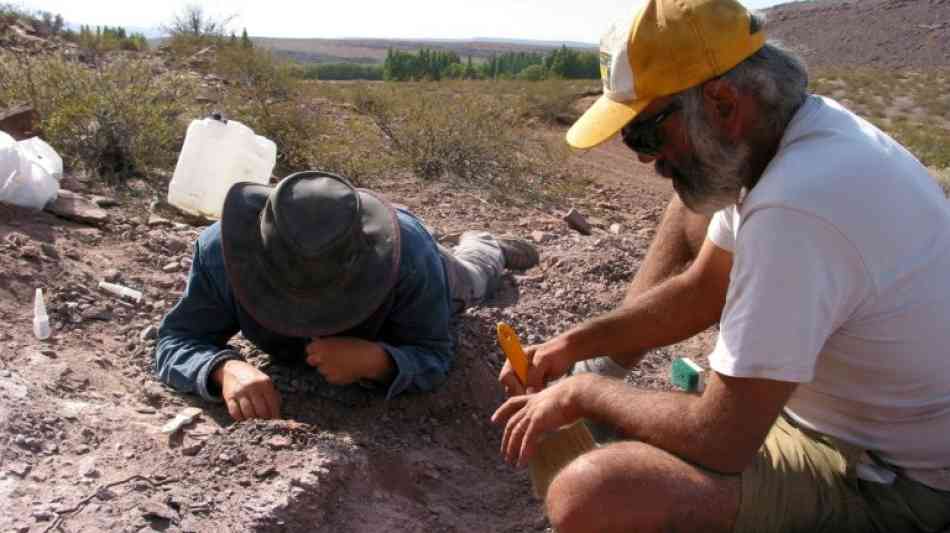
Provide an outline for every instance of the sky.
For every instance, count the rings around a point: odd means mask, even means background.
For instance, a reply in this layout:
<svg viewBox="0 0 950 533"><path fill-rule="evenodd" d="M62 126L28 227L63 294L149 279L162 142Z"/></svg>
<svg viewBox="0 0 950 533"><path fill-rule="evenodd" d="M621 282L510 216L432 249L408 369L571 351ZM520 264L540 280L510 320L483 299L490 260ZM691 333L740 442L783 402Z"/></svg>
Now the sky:
<svg viewBox="0 0 950 533"><path fill-rule="evenodd" d="M629 13L640 0L309 0L179 0L153 1L118 0L4 0L30 10L40 10L61 14L69 24L103 25L150 29L165 23L188 4L201 5L205 12L217 17L236 15L230 27L238 34L244 27L254 37L329 38L357 37L372 38L408 38L463 39L481 37L598 43L601 34L615 20ZM776 0L743 0L746 7L759 8L781 3Z"/></svg>

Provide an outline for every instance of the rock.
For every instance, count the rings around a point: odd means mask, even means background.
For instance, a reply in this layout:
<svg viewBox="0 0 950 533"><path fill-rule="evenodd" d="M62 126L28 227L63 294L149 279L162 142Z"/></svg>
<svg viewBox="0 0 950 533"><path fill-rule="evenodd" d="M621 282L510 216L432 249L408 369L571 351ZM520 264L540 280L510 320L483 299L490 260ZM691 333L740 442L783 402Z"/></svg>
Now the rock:
<svg viewBox="0 0 950 533"><path fill-rule="evenodd" d="M270 448L275 450L284 449L290 447L291 441L289 437L282 435L277 435L268 440L268 444Z"/></svg>
<svg viewBox="0 0 950 533"><path fill-rule="evenodd" d="M40 249L44 255L50 258L57 259L59 255L56 249L52 244L46 243L40 243Z"/></svg>
<svg viewBox="0 0 950 533"><path fill-rule="evenodd" d="M542 231L534 231L530 234L533 241L540 244L549 241L554 237L550 234Z"/></svg>
<svg viewBox="0 0 950 533"><path fill-rule="evenodd" d="M104 307L94 306L84 310L81 314L81 318L84 320L97 320L108 321L112 319L113 315L111 311Z"/></svg>
<svg viewBox="0 0 950 533"><path fill-rule="evenodd" d="M618 223L613 223L615 224L611 224L609 228L609 232L616 235L619 235L622 229L621 225Z"/></svg>
<svg viewBox="0 0 950 533"><path fill-rule="evenodd" d="M47 357L55 359L59 356L58 355L56 351L49 349L40 349L39 353Z"/></svg>
<svg viewBox="0 0 950 533"><path fill-rule="evenodd" d="M119 281L121 277L121 273L115 269L109 269L104 271L102 276L104 281L115 283Z"/></svg>
<svg viewBox="0 0 950 533"><path fill-rule="evenodd" d="M141 341L145 341L152 340L156 339L158 334L158 329L154 325L150 325L142 330L139 336Z"/></svg>
<svg viewBox="0 0 950 533"><path fill-rule="evenodd" d="M148 520L160 520L171 521L177 518L177 514L173 509L169 508L166 504L154 501L150 501L142 504L139 508L142 517Z"/></svg>
<svg viewBox="0 0 950 533"><path fill-rule="evenodd" d="M11 464L7 467L7 472L17 476L24 479L31 469L30 465L26 463L15 462Z"/></svg>
<svg viewBox="0 0 950 533"><path fill-rule="evenodd" d="M197 455L201 450L204 446L205 442L202 440L194 440L185 445L181 446L181 453L182 455L191 457Z"/></svg>
<svg viewBox="0 0 950 533"><path fill-rule="evenodd" d="M266 465L268 466L263 466L257 469L254 474L254 477L258 479L265 479L270 477L276 474L277 472L276 468L270 465Z"/></svg>
<svg viewBox="0 0 950 533"><path fill-rule="evenodd" d="M173 223L169 220L153 214L151 214L146 224L151 227L160 227L158 226L171 227Z"/></svg>
<svg viewBox="0 0 950 533"><path fill-rule="evenodd" d="M167 264L162 267L162 271L166 273L173 273L178 271L182 268L180 262L176 261L175 262L171 262Z"/></svg>
<svg viewBox="0 0 950 533"><path fill-rule="evenodd" d="M96 467L95 458L94 456L86 459L80 463L78 471L80 477L89 479L100 478L100 473Z"/></svg>
<svg viewBox="0 0 950 533"><path fill-rule="evenodd" d="M7 133L17 141L23 140L38 135L38 125L40 121L39 115L31 106L25 105L9 108L4 110L0 110L0 130Z"/></svg>
<svg viewBox="0 0 950 533"><path fill-rule="evenodd" d="M96 205L101 208L108 208L118 206L119 202L113 198L109 197L102 196L96 195L91 195L90 200Z"/></svg>
<svg viewBox="0 0 950 533"><path fill-rule="evenodd" d="M56 200L46 207L46 211L50 212L59 217L78 222L92 224L103 224L109 220L109 216L107 212L94 205L91 201L81 195L64 189L60 189Z"/></svg>
<svg viewBox="0 0 950 533"><path fill-rule="evenodd" d="M585 217L580 212L573 208L571 208L569 212L562 218L567 223L569 227L584 235L591 235L592 231L592 227Z"/></svg>

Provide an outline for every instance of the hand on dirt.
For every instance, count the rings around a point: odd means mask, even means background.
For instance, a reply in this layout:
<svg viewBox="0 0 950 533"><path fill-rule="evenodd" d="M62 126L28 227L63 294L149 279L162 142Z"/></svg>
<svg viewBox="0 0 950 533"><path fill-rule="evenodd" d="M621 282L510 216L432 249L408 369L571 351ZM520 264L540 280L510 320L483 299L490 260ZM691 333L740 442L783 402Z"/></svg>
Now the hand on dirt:
<svg viewBox="0 0 950 533"><path fill-rule="evenodd" d="M383 382L387 381L395 369L395 365L386 352L379 344L361 339L346 337L327 337L312 340L307 346L307 363L316 368L330 384L345 385L361 379L367 379Z"/></svg>
<svg viewBox="0 0 950 533"><path fill-rule="evenodd" d="M506 424L501 445L501 452L510 464L522 466L533 456L538 442L545 434L576 421L579 417L573 398L573 378L560 382L538 393L516 396L509 399L492 415L492 422L496 424Z"/></svg>
<svg viewBox="0 0 950 533"><path fill-rule="evenodd" d="M228 360L215 370L213 378L221 385L222 396L233 419L240 421L248 419L261 418L271 419L278 418L280 414L280 397L274 386L270 377L251 364L238 360Z"/></svg>
<svg viewBox="0 0 950 533"><path fill-rule="evenodd" d="M556 338L544 343L525 348L525 354L529 362L528 369L527 384L523 385L508 362L505 363L499 375L499 381L504 387L509 396L534 393L543 389L548 382L555 380L567 374L575 362L569 353L563 341Z"/></svg>

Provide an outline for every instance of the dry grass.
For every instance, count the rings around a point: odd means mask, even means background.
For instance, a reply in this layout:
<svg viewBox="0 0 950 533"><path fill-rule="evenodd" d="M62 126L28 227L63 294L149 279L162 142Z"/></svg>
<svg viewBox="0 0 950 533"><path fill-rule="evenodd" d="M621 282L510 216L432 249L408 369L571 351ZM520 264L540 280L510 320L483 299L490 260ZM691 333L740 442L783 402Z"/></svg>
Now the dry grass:
<svg viewBox="0 0 950 533"><path fill-rule="evenodd" d="M936 180L943 190L946 195L950 198L950 167L941 169L933 168L929 169Z"/></svg>
<svg viewBox="0 0 950 533"><path fill-rule="evenodd" d="M814 72L811 89L816 93L832 97L870 121L900 142L910 150L926 165L937 168L950 168L950 94L946 89L950 83L950 70L945 69L893 71L868 67L854 68L823 68Z"/></svg>

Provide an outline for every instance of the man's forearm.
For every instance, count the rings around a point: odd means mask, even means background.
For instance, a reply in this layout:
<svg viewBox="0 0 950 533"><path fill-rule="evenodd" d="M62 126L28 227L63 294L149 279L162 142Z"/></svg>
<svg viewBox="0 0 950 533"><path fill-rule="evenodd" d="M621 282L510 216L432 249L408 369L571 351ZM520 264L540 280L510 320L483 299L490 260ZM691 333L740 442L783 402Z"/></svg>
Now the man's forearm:
<svg viewBox="0 0 950 533"><path fill-rule="evenodd" d="M728 470L723 460L729 453L721 449L728 440L726 436L718 435L705 418L699 415L702 398L693 394L640 390L622 381L588 374L571 378L579 380L575 402L580 415L616 427L624 437L638 440L674 454L687 461L717 471Z"/></svg>

